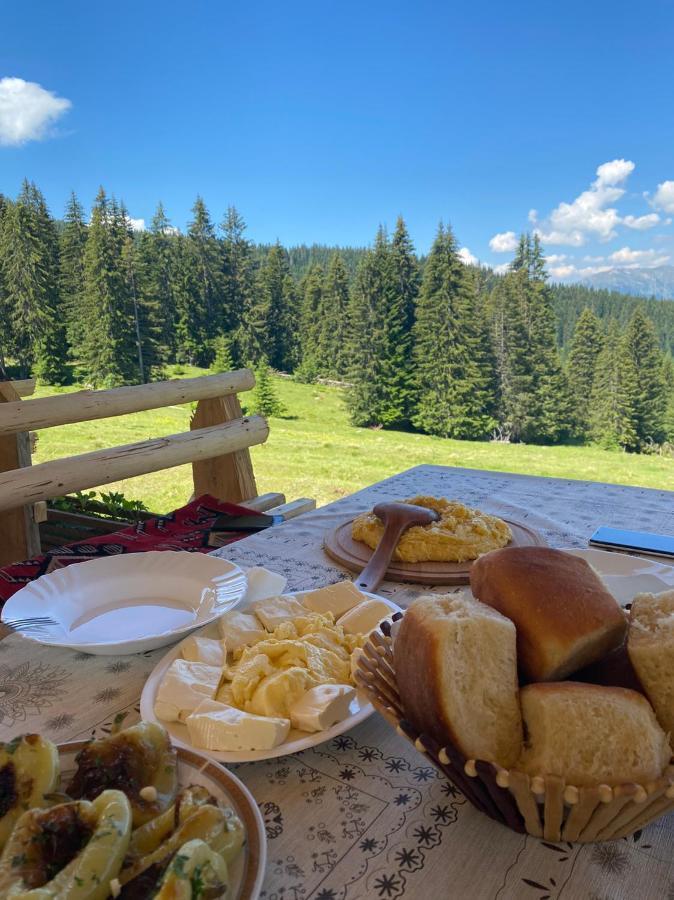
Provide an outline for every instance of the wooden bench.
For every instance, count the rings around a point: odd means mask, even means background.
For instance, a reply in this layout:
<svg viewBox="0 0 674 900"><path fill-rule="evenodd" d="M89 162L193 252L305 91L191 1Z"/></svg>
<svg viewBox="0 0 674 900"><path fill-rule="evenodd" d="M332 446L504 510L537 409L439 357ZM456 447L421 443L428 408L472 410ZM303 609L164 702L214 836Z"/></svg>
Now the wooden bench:
<svg viewBox="0 0 674 900"><path fill-rule="evenodd" d="M246 368L232 372L97 391L88 390L30 399L35 387L34 381L0 382L0 566L40 554L39 520L45 517L45 501L76 491L81 491L191 462L195 497L207 493L217 498L289 518L315 507L315 501L305 498L286 503L283 493L258 494L249 448L266 441L270 426L262 416L244 416L237 394L251 389L255 383L254 374ZM31 433L41 429L111 417L196 401L197 405L189 426L191 431L31 465Z"/></svg>

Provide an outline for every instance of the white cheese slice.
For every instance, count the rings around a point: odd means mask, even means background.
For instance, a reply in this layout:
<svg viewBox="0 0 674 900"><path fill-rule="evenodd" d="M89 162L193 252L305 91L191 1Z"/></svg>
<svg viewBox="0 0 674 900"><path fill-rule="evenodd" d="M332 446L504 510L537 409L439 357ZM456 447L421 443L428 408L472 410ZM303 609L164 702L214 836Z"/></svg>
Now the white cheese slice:
<svg viewBox="0 0 674 900"><path fill-rule="evenodd" d="M224 614L218 621L219 632L226 644L227 652L233 652L245 646L252 645L269 636L255 615L234 610Z"/></svg>
<svg viewBox="0 0 674 900"><path fill-rule="evenodd" d="M268 631L272 631L284 622L308 614L307 607L294 597L279 596L258 601L252 604L252 608L259 619Z"/></svg>
<svg viewBox="0 0 674 900"><path fill-rule="evenodd" d="M302 597L303 604L310 610L317 613L324 614L329 612L333 614L336 619L365 600L364 596L351 581L344 581L339 583L306 593Z"/></svg>
<svg viewBox="0 0 674 900"><path fill-rule="evenodd" d="M348 685L323 684L314 687L307 691L300 699L290 706L290 716L292 727L303 731L312 732L322 731L347 718L350 712L349 707L356 694L355 689Z"/></svg>
<svg viewBox="0 0 674 900"><path fill-rule="evenodd" d="M281 594L286 586L287 580L284 576L261 567L252 567L246 571L247 583L247 587L245 599L248 603Z"/></svg>
<svg viewBox="0 0 674 900"><path fill-rule="evenodd" d="M179 721L181 711L192 711L206 698L212 699L216 694L222 674L221 668L181 659L177 659L172 662L160 683L155 702L155 714L164 721Z"/></svg>
<svg viewBox="0 0 674 900"><path fill-rule="evenodd" d="M369 634L383 620L393 615L393 610L383 600L375 599L367 599L339 618L337 624L342 625L346 634Z"/></svg>
<svg viewBox="0 0 674 900"><path fill-rule="evenodd" d="M210 638L195 636L190 636L181 643L180 647L182 658L188 661L197 662L212 666L224 667L226 659L226 649L225 642Z"/></svg>
<svg viewBox="0 0 674 900"><path fill-rule="evenodd" d="M282 743L288 735L290 724L288 719L257 716L211 700L204 700L186 720L190 741L195 747L215 751L263 750L272 749Z"/></svg>

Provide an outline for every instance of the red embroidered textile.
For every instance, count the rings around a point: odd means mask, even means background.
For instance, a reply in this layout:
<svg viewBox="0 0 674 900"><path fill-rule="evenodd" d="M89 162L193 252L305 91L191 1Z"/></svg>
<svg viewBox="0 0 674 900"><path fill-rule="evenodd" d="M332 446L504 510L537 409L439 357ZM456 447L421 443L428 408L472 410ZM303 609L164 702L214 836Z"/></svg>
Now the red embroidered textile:
<svg viewBox="0 0 674 900"><path fill-rule="evenodd" d="M185 506L165 516L156 517L118 531L55 548L44 555L0 569L0 608L5 601L27 583L44 574L64 566L103 556L150 551L181 550L206 553L213 549L208 544L209 532L216 519L224 515L259 515L255 511L230 503L221 502L209 495L203 495ZM225 543L230 543L240 539L247 534L233 532Z"/></svg>

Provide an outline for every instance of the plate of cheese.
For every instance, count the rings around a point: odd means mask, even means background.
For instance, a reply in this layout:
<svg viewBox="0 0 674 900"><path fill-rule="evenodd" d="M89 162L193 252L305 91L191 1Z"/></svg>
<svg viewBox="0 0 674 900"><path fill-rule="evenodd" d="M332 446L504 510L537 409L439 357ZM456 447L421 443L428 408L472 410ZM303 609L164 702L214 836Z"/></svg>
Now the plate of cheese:
<svg viewBox="0 0 674 900"><path fill-rule="evenodd" d="M355 686L354 673L360 649L372 631L401 608L386 598L361 592L349 581L310 591L291 593L252 602L224 614L171 649L152 672L141 695L141 713L145 720L161 723L177 744L198 750L223 763L248 762L291 754L329 740L355 726L373 713L373 707Z"/></svg>

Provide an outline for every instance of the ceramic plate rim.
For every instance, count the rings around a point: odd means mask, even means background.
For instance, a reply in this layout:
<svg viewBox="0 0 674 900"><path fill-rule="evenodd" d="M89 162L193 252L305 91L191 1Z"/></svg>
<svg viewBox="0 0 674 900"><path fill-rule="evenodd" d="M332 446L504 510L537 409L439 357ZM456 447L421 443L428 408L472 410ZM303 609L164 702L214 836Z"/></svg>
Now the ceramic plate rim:
<svg viewBox="0 0 674 900"><path fill-rule="evenodd" d="M239 810L246 808L256 827L252 833L249 827L246 831L247 864L244 869L242 881L235 900L257 900L261 891L266 871L267 853L267 841L265 825L259 808L251 792L237 776L220 763L208 757L202 752L191 747L175 746L179 761L189 764L216 783L235 808L242 819ZM73 740L57 744L60 762L63 754L75 754L88 745L90 740ZM252 841L255 842L254 852L251 851Z"/></svg>
<svg viewBox="0 0 674 900"><path fill-rule="evenodd" d="M373 714L374 708L361 691L357 689L357 697L360 707L357 712L328 729L320 732L307 733L306 737L283 743L271 750L243 751L211 751L197 748L175 736L169 728L177 723L165 723L156 717L154 711L154 702L158 685L172 661L178 657L181 642L177 643L164 654L147 678L143 687L140 700L140 709L142 720L154 722L167 729L174 744L202 754L222 764L235 764L247 762L257 762L297 753L329 741L356 726ZM367 597L382 600L389 605L392 614L405 611L386 596L360 591ZM282 596L295 596L308 593L311 589L299 591L285 591Z"/></svg>
<svg viewBox="0 0 674 900"><path fill-rule="evenodd" d="M7 600L0 614L0 621L10 620L21 617L21 608L12 614L13 608L28 596L34 592L37 582L57 584L52 590L58 589L58 582L66 578L80 578L69 570L83 570L86 576L94 566L117 564L112 561L123 560L142 567L144 562L147 567L160 557L174 559L185 554L191 558L199 557L220 565L226 570L221 573L233 579L241 581L240 596L228 609L234 608L245 596L247 581L246 572L237 564L224 558L182 550L151 551L141 553L125 554L102 557L67 566L42 575L22 587ZM163 641L157 649L187 635L196 629L206 626L223 614L221 610L212 612L199 622L177 627L161 633L112 641L98 641L52 640L38 632L21 632L21 636L44 645L95 653L95 648L110 650L121 647L141 645L146 642ZM144 652L141 646L138 650L128 650L124 652Z"/></svg>
<svg viewBox="0 0 674 900"><path fill-rule="evenodd" d="M624 564L631 565L632 568L643 568L647 566L653 569L654 574L663 569L671 572L674 578L674 559L670 564L654 557L616 551L611 551L596 547L577 548L573 547L560 548L565 552L588 559L588 563L592 558L603 560L608 563L610 561L617 564L619 560ZM629 573L617 571L612 572L607 570L605 574L618 576L632 574L630 575L640 574L636 572Z"/></svg>

